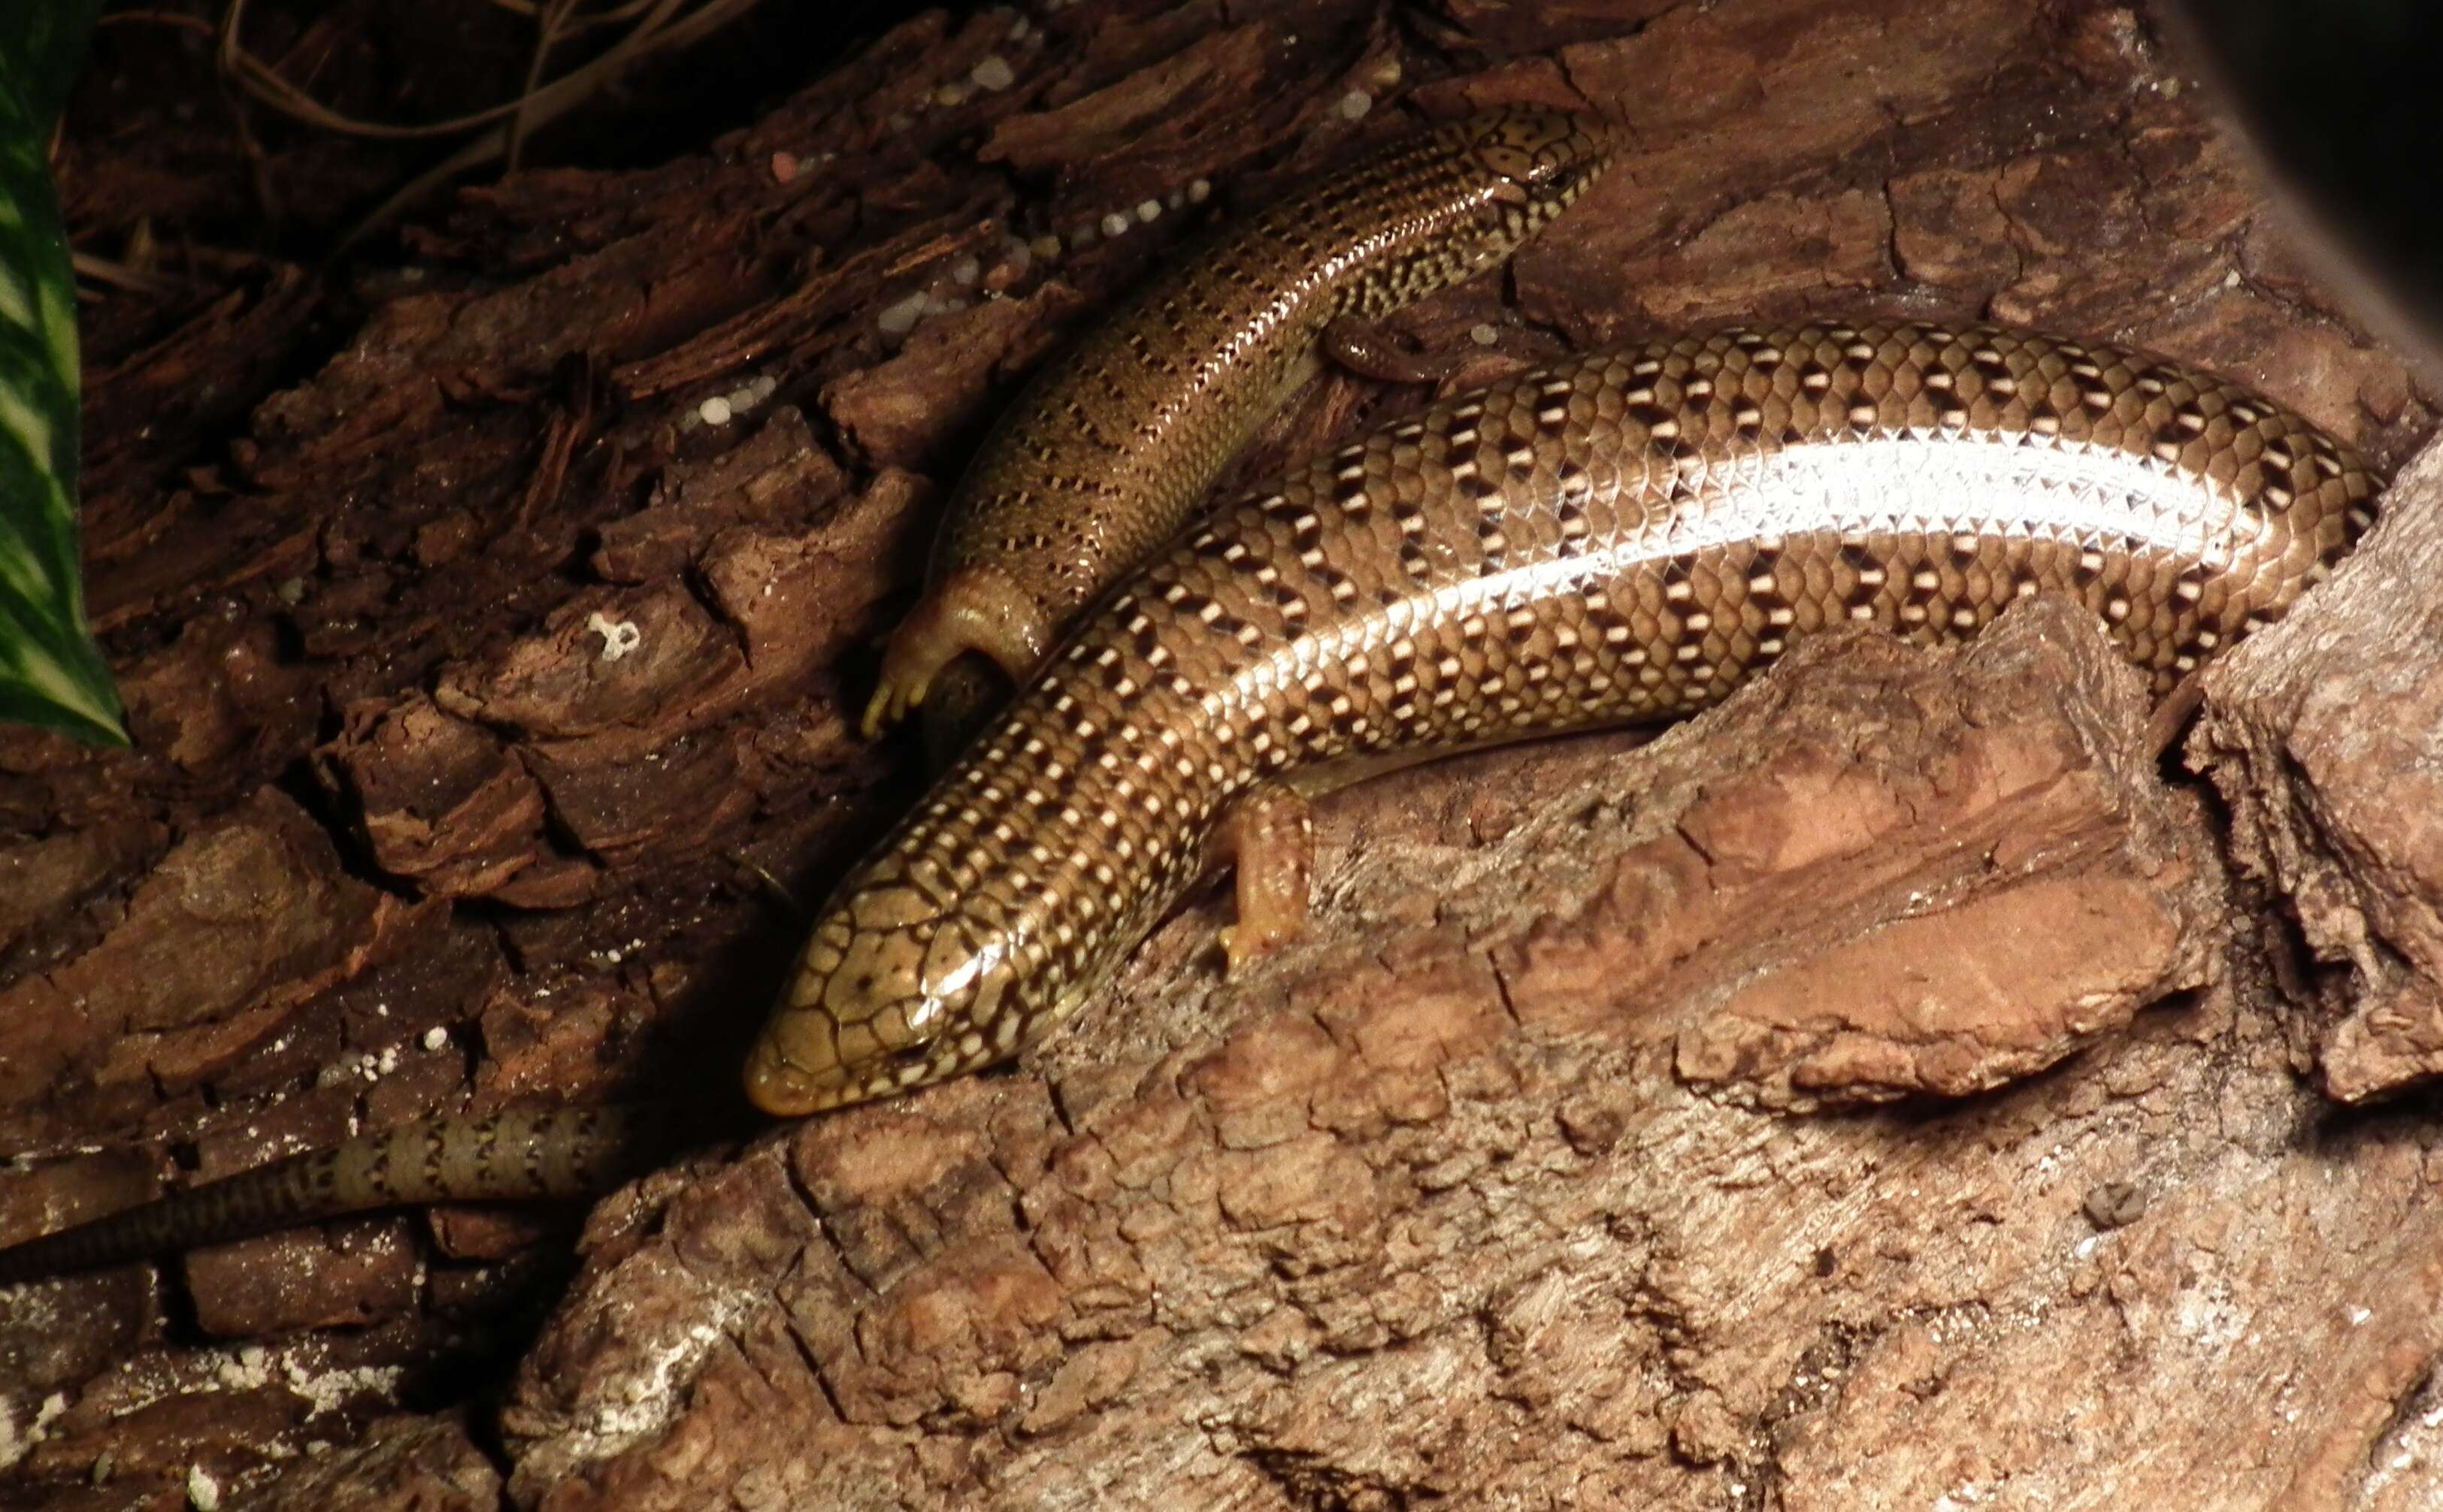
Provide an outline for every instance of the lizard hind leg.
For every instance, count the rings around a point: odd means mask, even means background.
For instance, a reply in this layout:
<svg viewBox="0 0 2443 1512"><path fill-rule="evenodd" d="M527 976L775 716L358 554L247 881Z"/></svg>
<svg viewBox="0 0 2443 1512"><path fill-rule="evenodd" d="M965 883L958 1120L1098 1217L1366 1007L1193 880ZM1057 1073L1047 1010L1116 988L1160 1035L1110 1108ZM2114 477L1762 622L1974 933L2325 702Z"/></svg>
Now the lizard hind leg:
<svg viewBox="0 0 2443 1512"><path fill-rule="evenodd" d="M923 704L939 673L951 662L972 651L988 657L1021 686L1030 678L1050 647L1052 627L1042 604L1004 574L985 564L972 563L952 571L928 592L893 632L886 647L879 682L861 720L862 733L870 739Z"/></svg>
<svg viewBox="0 0 2443 1512"><path fill-rule="evenodd" d="M1384 383L1408 385L1436 385L1458 374L1468 356L1459 352L1412 352L1404 347L1387 327L1353 315L1341 315L1324 327L1317 343L1337 366L1356 375Z"/></svg>
<svg viewBox="0 0 2443 1512"><path fill-rule="evenodd" d="M1313 867L1312 803L1349 787L1469 753L1521 743L1540 737L1504 736L1451 747L1429 747L1346 758L1259 780L1234 800L1208 842L1205 859L1208 869L1234 865L1237 922L1219 933L1227 979L1302 935L1308 916Z"/></svg>
<svg viewBox="0 0 2443 1512"><path fill-rule="evenodd" d="M1302 934L1307 920L1313 871L1312 811L1305 793L1288 782L1267 778L1239 796L1215 832L1209 855L1212 862L1234 864L1237 921L1222 930L1218 939L1225 960L1225 977L1234 977Z"/></svg>

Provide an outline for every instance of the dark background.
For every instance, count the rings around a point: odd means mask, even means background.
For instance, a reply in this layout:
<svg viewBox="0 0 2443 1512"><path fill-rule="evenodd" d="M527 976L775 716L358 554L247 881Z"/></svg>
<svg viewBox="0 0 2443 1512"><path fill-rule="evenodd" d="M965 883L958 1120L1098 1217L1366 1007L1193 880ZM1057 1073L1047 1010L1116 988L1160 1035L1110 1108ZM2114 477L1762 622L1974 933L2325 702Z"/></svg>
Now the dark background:
<svg viewBox="0 0 2443 1512"><path fill-rule="evenodd" d="M2329 235L2356 271L2383 286L2435 350L2443 334L2443 213L2434 189L2438 164L2443 164L2443 94L2437 94L2437 65L2443 65L2443 7L2425 0L2178 0L2173 41L2213 76L2221 96L2289 193Z"/></svg>

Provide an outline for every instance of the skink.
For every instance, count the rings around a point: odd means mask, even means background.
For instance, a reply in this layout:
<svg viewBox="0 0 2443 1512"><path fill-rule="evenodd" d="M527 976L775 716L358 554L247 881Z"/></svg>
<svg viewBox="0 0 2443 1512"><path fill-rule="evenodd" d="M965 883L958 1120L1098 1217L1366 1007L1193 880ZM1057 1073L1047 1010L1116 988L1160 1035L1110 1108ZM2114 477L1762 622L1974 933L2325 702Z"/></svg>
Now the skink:
<svg viewBox="0 0 2443 1512"><path fill-rule="evenodd" d="M2363 460L2290 411L2222 380L2148 355L1996 329L1828 324L1722 333L1590 355L1458 398L1295 469L1281 484L1222 508L1164 550L1101 605L829 903L745 1071L750 1098L786 1117L876 1098L1007 1059L1091 994L1220 848L1237 852L1244 955L1292 933L1303 906L1299 778L1352 760L1687 713L1716 701L1805 633L1854 621L1933 642L1970 635L2019 595L2061 592L2090 607L2159 689L2286 609L2369 527L2379 480ZM139 1211L0 1255L0 1280L195 1242ZM291 1222L334 1211L298 1203L273 1215ZM174 1200L209 1209L210 1186Z"/></svg>
<svg viewBox="0 0 2443 1512"><path fill-rule="evenodd" d="M1309 373L1319 338L1351 365L1372 367L1362 324L1496 264L1576 199L1608 164L1614 144L1603 129L1567 113L1508 107L1449 122L1309 182L1153 281L1028 389L989 438L955 497L934 567L936 586L892 641L870 721L927 699L932 745L952 746L1002 693L974 657L942 671L970 647L984 650L1015 678L1028 672L1054 629L1182 521L1263 416ZM436 1200L580 1194L647 1162L668 1131L659 1116L605 1111L432 1120L287 1159L0 1252L0 1282L90 1266L369 1209Z"/></svg>
<svg viewBox="0 0 2443 1512"><path fill-rule="evenodd" d="M1023 391L988 437L952 498L937 543L928 592L892 636L865 721L867 735L926 704L928 743L940 756L953 752L991 705L1032 674L1058 630L1117 576L1183 524L1258 423L1311 373L1320 337L1353 367L1368 364L1357 327L1497 264L1576 200L1610 163L1615 146L1605 130L1570 114L1514 107L1479 114L1401 141L1352 166L1312 180L1148 283ZM1008 681L1000 687L969 653L982 653Z"/></svg>
<svg viewBox="0 0 2443 1512"><path fill-rule="evenodd" d="M1971 634L2018 596L2051 591L2083 601L2162 690L2243 632L2276 617L2370 525L2378 479L2360 458L2289 411L2225 381L2148 355L1991 328L1825 324L1722 333L1588 356L1431 407L1421 417L1295 467L1281 485L1216 512L1090 612L1046 667L833 898L745 1070L749 1097L769 1113L793 1116L902 1090L1007 1059L1092 993L1221 847L1239 865L1238 957L1294 933L1304 906L1300 776L1331 763L1684 714L1717 701L1798 637L1839 623L1872 623L1929 642Z"/></svg>

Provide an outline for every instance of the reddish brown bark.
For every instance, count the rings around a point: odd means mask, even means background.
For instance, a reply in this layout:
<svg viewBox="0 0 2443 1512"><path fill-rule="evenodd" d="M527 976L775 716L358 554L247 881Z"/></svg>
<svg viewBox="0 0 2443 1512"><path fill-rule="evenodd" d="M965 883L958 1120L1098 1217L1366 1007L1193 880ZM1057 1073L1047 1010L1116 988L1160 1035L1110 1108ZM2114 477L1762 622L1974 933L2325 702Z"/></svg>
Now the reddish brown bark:
<svg viewBox="0 0 2443 1512"><path fill-rule="evenodd" d="M178 1504L194 1471L278 1505L1337 1506L2416 1505L2441 1495L2432 1298L2443 1259L2426 1104L2342 1115L2434 1071L2442 887L2420 776L2434 762L2437 488L2419 483L2327 592L2219 675L2179 786L2142 745L2145 703L2091 623L2038 604L1958 654L1828 642L1651 747L1614 738L1475 757L1368 785L1325 806L1317 929L1243 983L1217 981L1212 896L1166 925L1112 993L1017 1070L692 1156L597 1210L581 1275L563 1285L564 1230L503 1217L374 1218L0 1298L0 1502L97 1507ZM282 372L329 292L286 272L197 310L177 336L95 353L88 493L94 600L134 711L134 756L0 735L0 1139L46 1157L0 1174L0 1238L140 1196L183 1143L209 1174L364 1124L520 1096L576 1100L698 1087L710 1132L734 1116L733 1062L821 888L909 795L910 747L863 747L844 723L960 460L1015 382L1201 221L1432 115L1514 99L1595 109L1630 128L1630 160L1515 266L1401 319L1423 348L1469 353L1459 385L1562 350L1717 319L1860 312L2004 319L2144 343L2253 382L2391 461L2433 425L2434 398L2290 263L2240 163L2136 14L2091 0L1781 0L1387 9L1350 2L1164 9L1080 0L1051 12L914 21L739 135L648 174L531 173L466 197L335 356L261 401L233 443L200 400L166 438L142 428L203 369ZM1418 401L1333 375L1274 424L1248 473ZM499 1406L468 1402L468 1360L500 1357L534 1299L559 1299Z"/></svg>

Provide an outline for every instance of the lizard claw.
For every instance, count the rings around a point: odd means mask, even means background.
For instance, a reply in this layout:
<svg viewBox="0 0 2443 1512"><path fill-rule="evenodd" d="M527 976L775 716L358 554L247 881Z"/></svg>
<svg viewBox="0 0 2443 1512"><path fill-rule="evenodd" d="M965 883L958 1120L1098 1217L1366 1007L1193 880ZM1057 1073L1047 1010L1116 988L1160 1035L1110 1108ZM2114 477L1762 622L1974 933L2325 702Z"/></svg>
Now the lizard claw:
<svg viewBox="0 0 2443 1512"><path fill-rule="evenodd" d="M910 677L893 677L886 660L884 676L865 709L860 723L862 737L870 740L877 738L883 729L903 720L923 703L930 680L928 672Z"/></svg>

